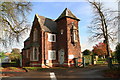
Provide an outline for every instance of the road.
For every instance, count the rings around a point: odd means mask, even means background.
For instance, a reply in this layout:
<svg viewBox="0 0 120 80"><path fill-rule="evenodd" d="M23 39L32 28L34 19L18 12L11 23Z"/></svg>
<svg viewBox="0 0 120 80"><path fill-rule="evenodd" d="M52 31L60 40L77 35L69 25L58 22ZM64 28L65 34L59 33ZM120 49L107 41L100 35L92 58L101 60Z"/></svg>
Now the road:
<svg viewBox="0 0 120 80"><path fill-rule="evenodd" d="M107 66L93 66L95 67L91 66L93 67L79 68L71 68L55 69L48 69L36 71L32 71L24 73L18 74L16 75L18 76L7 78L2 78L2 80L67 80L65 79L70 80L78 80L82 79L85 80L83 79L87 80L91 79L94 80L92 79L97 80L101 79L104 80L102 79L107 80L103 77L102 70L108 69L107 68Z"/></svg>

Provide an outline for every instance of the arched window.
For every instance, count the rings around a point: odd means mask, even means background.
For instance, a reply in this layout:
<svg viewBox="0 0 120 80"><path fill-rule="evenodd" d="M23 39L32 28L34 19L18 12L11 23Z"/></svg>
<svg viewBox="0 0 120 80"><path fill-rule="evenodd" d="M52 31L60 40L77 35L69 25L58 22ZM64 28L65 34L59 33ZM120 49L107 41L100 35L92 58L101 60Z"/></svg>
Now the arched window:
<svg viewBox="0 0 120 80"><path fill-rule="evenodd" d="M38 30L35 28L33 32L33 41L37 41L38 39Z"/></svg>
<svg viewBox="0 0 120 80"><path fill-rule="evenodd" d="M34 60L36 60L38 56L37 53L37 48L34 48Z"/></svg>
<svg viewBox="0 0 120 80"><path fill-rule="evenodd" d="M31 59L29 60L34 61L38 61L39 55L39 48L37 47L33 47L32 52L30 56Z"/></svg>
<svg viewBox="0 0 120 80"><path fill-rule="evenodd" d="M78 42L78 31L76 27L75 27L73 23L72 22L71 34L71 42L73 43Z"/></svg>

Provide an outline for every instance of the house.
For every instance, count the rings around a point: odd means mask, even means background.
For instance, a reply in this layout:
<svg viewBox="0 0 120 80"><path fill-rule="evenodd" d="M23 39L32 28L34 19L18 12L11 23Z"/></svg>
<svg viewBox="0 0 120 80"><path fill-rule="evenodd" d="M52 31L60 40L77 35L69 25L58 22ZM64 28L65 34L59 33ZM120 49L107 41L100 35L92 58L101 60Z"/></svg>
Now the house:
<svg viewBox="0 0 120 80"><path fill-rule="evenodd" d="M79 37L78 22L80 21L67 7L60 16L55 20L47 18L43 16L39 16L37 13L35 16L32 27L29 38L24 41L24 47L22 50L22 65L25 66L44 67L51 67L64 66L69 67L78 66L81 61L81 55L80 57L81 51L81 49Z"/></svg>

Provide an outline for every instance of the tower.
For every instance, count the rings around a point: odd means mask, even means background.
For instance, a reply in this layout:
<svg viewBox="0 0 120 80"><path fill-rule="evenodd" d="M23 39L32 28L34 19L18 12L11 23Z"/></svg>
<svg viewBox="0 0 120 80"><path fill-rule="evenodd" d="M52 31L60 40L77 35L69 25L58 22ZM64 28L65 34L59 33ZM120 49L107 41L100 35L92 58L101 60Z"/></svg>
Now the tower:
<svg viewBox="0 0 120 80"><path fill-rule="evenodd" d="M79 65L76 63L79 62L80 62L80 56L81 50L79 37L78 22L80 21L70 10L66 8L63 12L58 18L56 21L57 25L57 43L58 47L57 45L58 55L58 61L60 65L69 66Z"/></svg>

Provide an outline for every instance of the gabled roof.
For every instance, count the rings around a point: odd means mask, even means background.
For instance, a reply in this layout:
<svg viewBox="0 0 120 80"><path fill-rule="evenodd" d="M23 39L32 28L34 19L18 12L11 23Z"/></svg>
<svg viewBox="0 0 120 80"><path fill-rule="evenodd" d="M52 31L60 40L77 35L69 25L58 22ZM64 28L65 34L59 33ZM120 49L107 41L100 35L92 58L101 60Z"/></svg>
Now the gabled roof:
<svg viewBox="0 0 120 80"><path fill-rule="evenodd" d="M79 22L80 18L79 20L67 7L62 13L56 20L56 21L61 19L65 17L67 17L78 20Z"/></svg>
<svg viewBox="0 0 120 80"><path fill-rule="evenodd" d="M28 37L24 42L31 40L30 39L30 37Z"/></svg>
<svg viewBox="0 0 120 80"><path fill-rule="evenodd" d="M56 26L56 22L52 19L47 18L43 16L39 16L37 13L36 16L38 19L38 21L40 24L41 29L47 32L52 32L56 33L57 29Z"/></svg>

